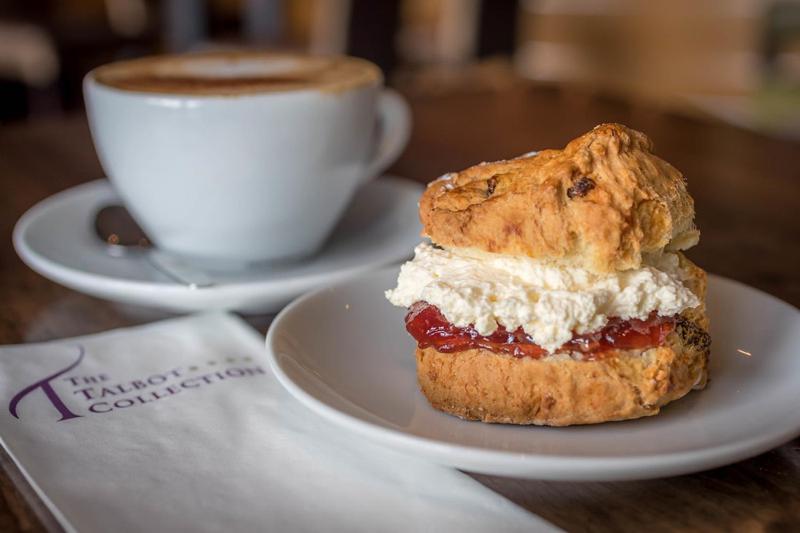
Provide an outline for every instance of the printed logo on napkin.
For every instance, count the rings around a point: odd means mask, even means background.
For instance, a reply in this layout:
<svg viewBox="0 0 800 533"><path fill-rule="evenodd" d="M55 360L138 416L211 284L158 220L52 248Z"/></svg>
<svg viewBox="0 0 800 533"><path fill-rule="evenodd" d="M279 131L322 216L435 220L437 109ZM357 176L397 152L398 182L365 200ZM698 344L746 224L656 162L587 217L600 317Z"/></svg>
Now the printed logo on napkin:
<svg viewBox="0 0 800 533"><path fill-rule="evenodd" d="M72 359L65 362L62 368L26 386L14 394L8 405L9 411L17 420L25 416L25 402L32 396L42 396L52 405L54 418L59 422L90 415L105 414L118 410L136 407L232 379L243 378L266 374L264 367L252 363L252 357L229 357L221 361L210 361L203 364L173 367L145 375L118 377L106 372L81 373L81 364L88 353L83 345L76 345Z"/></svg>

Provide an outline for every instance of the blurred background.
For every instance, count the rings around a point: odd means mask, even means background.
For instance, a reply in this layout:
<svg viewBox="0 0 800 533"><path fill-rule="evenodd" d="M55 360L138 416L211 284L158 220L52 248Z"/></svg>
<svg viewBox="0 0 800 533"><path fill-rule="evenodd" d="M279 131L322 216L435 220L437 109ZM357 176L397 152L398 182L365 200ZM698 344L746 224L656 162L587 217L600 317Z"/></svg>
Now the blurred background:
<svg viewBox="0 0 800 533"><path fill-rule="evenodd" d="M0 0L0 124L66 113L82 109L81 79L88 70L104 62L149 54L226 47L244 47L304 50L320 53L346 53L371 59L383 68L390 83L409 91L442 91L450 87L492 89L528 79L560 88L620 97L681 112L706 115L774 136L800 138L800 1L792 0L335 0Z"/></svg>

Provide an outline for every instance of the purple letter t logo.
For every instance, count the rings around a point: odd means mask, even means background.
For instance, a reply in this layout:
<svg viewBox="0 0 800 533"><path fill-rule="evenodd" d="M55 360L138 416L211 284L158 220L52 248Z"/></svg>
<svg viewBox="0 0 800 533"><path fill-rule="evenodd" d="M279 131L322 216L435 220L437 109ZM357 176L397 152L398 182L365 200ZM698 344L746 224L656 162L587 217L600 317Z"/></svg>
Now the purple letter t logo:
<svg viewBox="0 0 800 533"><path fill-rule="evenodd" d="M50 383L54 379L68 372L77 366L83 359L85 352L83 346L78 346L79 352L77 360L67 367L45 378L26 387L17 393L12 399L9 405L9 411L14 417L19 419L17 411L17 407L20 401L28 394L39 388L41 388L52 405L58 410L62 417L58 421L62 421L82 416L71 412L56 393Z"/></svg>

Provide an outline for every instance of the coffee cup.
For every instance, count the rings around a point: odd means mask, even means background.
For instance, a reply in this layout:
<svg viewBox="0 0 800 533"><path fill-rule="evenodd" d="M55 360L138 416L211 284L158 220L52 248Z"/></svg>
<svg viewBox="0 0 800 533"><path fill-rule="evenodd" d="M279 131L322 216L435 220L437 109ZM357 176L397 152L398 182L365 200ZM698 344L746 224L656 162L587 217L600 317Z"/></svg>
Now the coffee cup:
<svg viewBox="0 0 800 533"><path fill-rule="evenodd" d="M300 258L319 250L358 187L385 170L405 148L410 130L410 113L401 96L385 88L379 68L367 61L349 57L327 57L259 52L220 52L143 58L109 64L93 70L84 78L84 91L91 133L102 167L129 211L159 249L199 261L259 262Z"/></svg>

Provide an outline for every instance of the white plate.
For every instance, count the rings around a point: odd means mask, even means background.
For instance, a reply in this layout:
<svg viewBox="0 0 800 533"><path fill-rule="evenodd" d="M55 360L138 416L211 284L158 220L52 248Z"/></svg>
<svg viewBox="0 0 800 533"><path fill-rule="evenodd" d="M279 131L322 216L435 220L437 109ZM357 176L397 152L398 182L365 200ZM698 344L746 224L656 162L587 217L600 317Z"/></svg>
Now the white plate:
<svg viewBox="0 0 800 533"><path fill-rule="evenodd" d="M550 480L623 480L669 476L707 469L750 457L783 443L800 433L800 312L792 306L756 290L723 278L710 276L708 305L712 326L711 382L705 391L695 392L663 409L660 415L631 421L562 428L495 425L464 421L432 409L417 388L413 353L414 342L404 330L404 310L389 305L382 292L395 284L397 269L388 269L303 296L279 313L266 338L273 368L282 383L294 396L317 413L365 438L442 464L482 473Z"/></svg>
<svg viewBox="0 0 800 533"><path fill-rule="evenodd" d="M364 186L356 195L342 220L322 250L305 261L237 272L214 272L214 286L194 288L175 282L157 270L143 257L111 257L93 231L93 221L96 211L103 206L121 202L107 180L98 180L63 191L39 203L24 214L15 227L13 239L18 254L27 265L45 277L75 290L105 299L181 312L217 309L228 309L249 312L267 312L276 310L296 296L319 286L348 278L371 269L403 260L413 253L413 248L419 241L420 226L417 222L417 203L422 190L422 185L400 178L384 176Z"/></svg>

